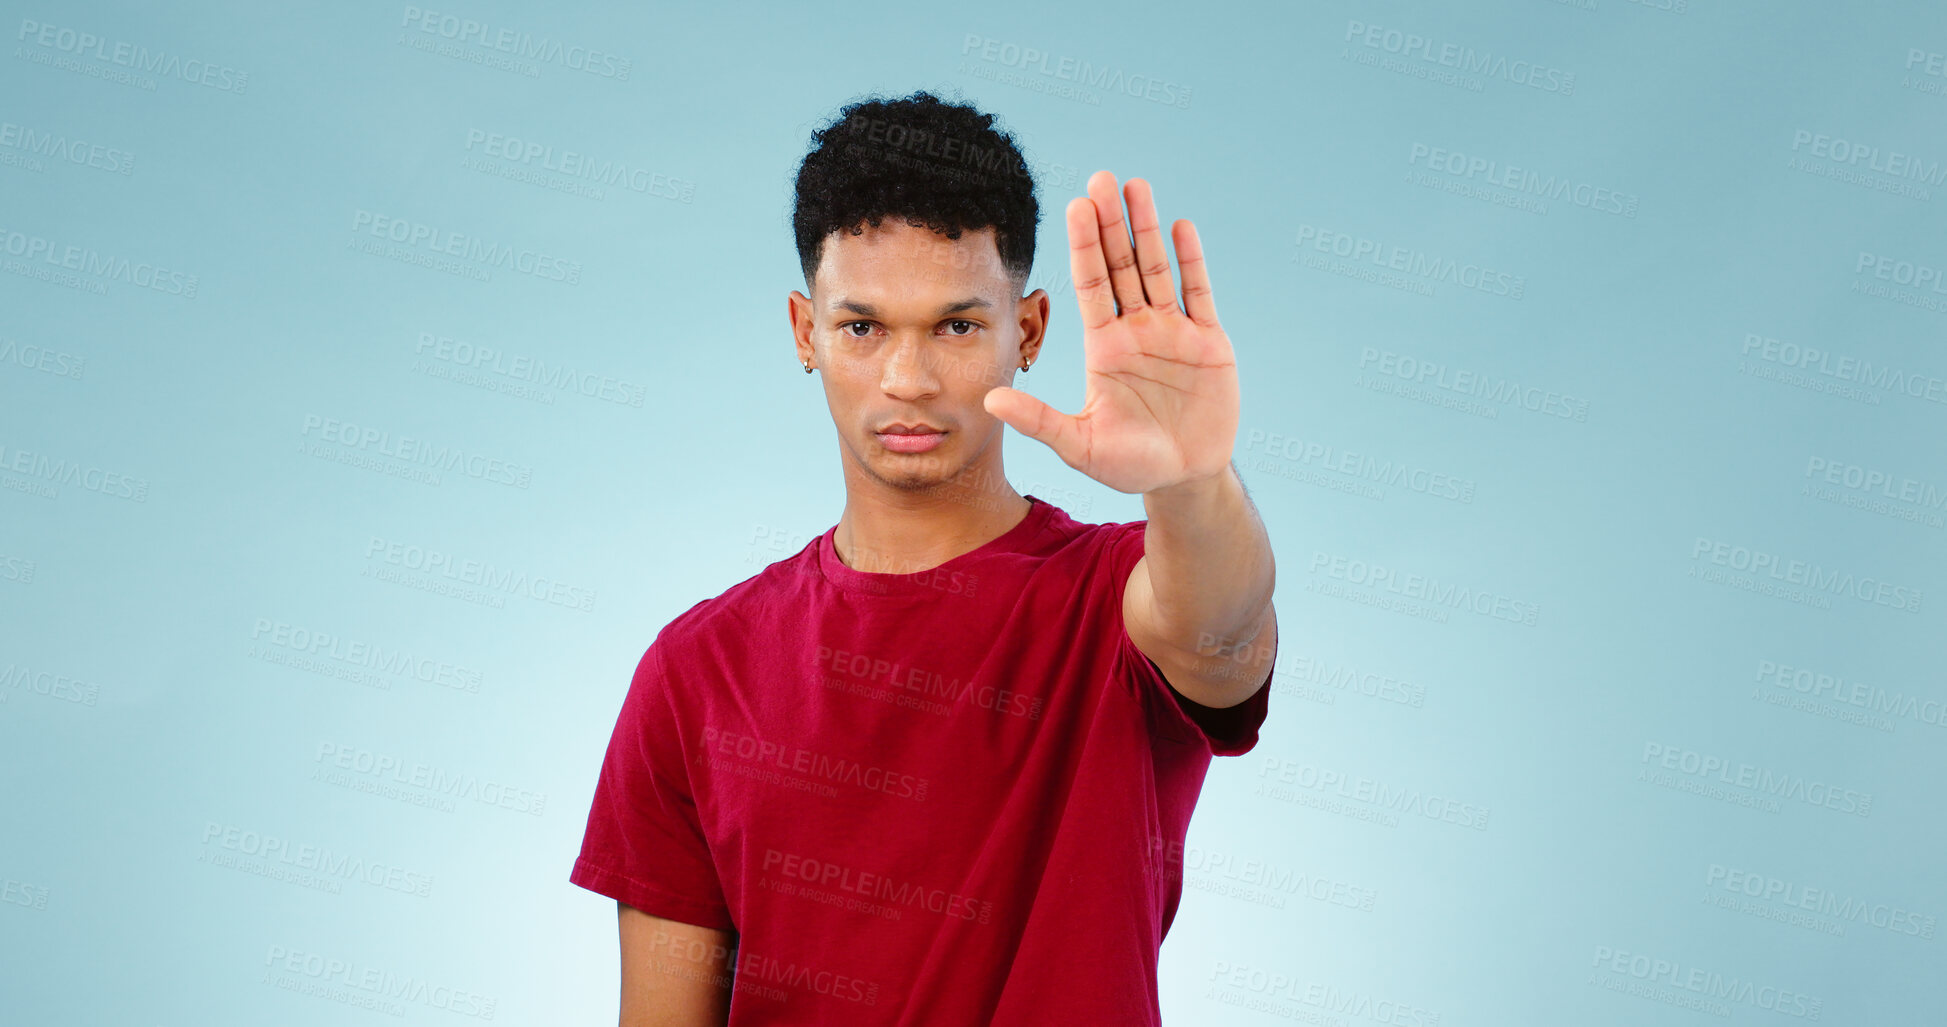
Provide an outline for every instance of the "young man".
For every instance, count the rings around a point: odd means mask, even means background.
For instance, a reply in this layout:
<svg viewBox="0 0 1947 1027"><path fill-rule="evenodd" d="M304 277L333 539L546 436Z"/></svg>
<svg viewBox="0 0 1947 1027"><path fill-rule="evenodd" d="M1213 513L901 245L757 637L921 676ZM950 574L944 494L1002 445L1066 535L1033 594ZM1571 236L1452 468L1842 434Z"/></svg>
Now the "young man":
<svg viewBox="0 0 1947 1027"><path fill-rule="evenodd" d="M800 363L820 376L837 433L847 498L840 520L800 552L677 616L639 661L602 765L573 882L619 902L622 1025L1157 1025L1157 959L1181 896L1181 846L1211 758L1250 751L1265 717L1276 642L1269 540L1230 463L1240 397L1231 345L1218 325L1197 236L1187 220L1171 226L1184 284L1180 306L1147 183L1128 182L1128 229L1113 176L1099 171L1065 211L1089 377L1083 411L1071 418L1006 385L1039 355L1050 310L1044 289L1024 297L1039 216L1031 178L1014 143L979 112L922 93L846 106L799 168L794 227L808 294L792 291L787 305ZM1087 525L1005 481L1002 423L1052 447L1070 466L1118 491L1143 494L1147 521Z"/></svg>

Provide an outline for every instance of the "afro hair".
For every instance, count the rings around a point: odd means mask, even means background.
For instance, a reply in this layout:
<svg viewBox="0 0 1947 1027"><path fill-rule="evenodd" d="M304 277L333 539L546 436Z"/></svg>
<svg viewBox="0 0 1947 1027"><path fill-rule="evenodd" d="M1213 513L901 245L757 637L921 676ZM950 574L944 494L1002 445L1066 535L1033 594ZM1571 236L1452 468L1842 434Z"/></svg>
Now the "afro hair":
<svg viewBox="0 0 1947 1027"><path fill-rule="evenodd" d="M1031 270L1040 215L1033 176L1011 136L994 128L995 117L967 105L947 103L924 89L900 99L871 98L844 106L835 121L812 134L812 145L797 173L792 223L807 290L821 261L823 241L835 231L861 235L867 222L876 229L886 217L898 218L957 240L962 232L993 227L1000 259L1017 287L1025 283Z"/></svg>

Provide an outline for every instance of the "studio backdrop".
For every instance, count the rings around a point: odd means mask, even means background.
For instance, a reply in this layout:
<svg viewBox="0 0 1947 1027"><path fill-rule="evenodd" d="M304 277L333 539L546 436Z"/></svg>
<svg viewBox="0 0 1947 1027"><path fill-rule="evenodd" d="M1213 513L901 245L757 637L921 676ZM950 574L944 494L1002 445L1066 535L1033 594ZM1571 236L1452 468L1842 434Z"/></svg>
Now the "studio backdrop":
<svg viewBox="0 0 1947 1027"><path fill-rule="evenodd" d="M669 619L816 539L843 511L838 444L820 388L793 356L785 296L803 285L789 231L790 182L811 135L849 101L926 89L996 114L1028 154L1044 211L1031 285L1052 295L1048 347L1019 386L1072 413L1085 385L1061 209L1096 169L1151 182L1162 218L1195 221L1243 385L1235 463L1273 538L1281 641L1265 728L1252 753L1214 762L1176 867L1185 889L1160 967L1168 1023L1370 1025L1919 1023L1940 1015L1947 828L1947 595L1947 7L1696 0L1328 1L1285 4L755 6L27 3L8 16L0 88L0 1016L9 1025L611 1023L618 977L615 903L567 883L608 735L641 652ZM1010 431L1009 481L1086 522L1140 520L1141 498L1104 489Z"/></svg>

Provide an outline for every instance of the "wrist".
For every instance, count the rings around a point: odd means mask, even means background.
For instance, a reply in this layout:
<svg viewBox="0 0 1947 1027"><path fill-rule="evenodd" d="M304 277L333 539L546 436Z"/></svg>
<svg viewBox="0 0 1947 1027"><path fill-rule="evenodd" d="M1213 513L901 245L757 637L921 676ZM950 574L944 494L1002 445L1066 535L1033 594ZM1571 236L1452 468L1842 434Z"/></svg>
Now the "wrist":
<svg viewBox="0 0 1947 1027"><path fill-rule="evenodd" d="M1224 496L1233 481L1237 481L1234 464L1227 462L1225 466L1215 473L1185 479L1143 493L1145 508L1153 513L1159 507L1192 509L1208 505Z"/></svg>

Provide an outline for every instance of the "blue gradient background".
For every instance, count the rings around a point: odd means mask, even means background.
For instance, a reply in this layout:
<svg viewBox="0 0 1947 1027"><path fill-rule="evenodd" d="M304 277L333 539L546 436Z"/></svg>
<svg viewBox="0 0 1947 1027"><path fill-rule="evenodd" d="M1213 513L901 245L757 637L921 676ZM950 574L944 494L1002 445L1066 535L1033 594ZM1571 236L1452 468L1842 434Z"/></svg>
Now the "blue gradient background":
<svg viewBox="0 0 1947 1027"><path fill-rule="evenodd" d="M664 622L829 528L844 501L829 413L791 354L784 296L802 286L788 228L790 182L812 131L853 98L930 87L998 114L1036 167L1044 216L1033 283L1054 294L1049 348L1020 386L1072 412L1084 379L1061 208L1096 168L1152 182L1162 217L1195 220L1245 383L1238 463L1278 551L1282 644L1270 717L1254 753L1213 764L1191 832L1183 906L1162 953L1168 1023L1489 1024L1793 1023L1914 1024L1938 1016L1942 943L1870 921L1947 915L1942 581L1947 290L1886 297L1861 254L1941 269L1947 81L1923 56L1947 51L1947 9L1926 5L1521 2L1116 7L990 4L943 14L899 4L552 10L489 2L427 9L628 60L627 80L542 60L531 75L409 20L407 5L18 5L0 69L0 718L6 828L0 832L0 1019L12 1024L379 1024L399 1017L274 982L274 953L306 953L465 993L498 1024L612 1023L617 981L614 903L567 884L604 745L637 657ZM352 249L360 210L578 262L574 284L502 268L479 281ZM1318 229L1521 276L1519 299L1439 281L1430 295L1304 264ZM677 183L592 197L470 167L469 132L498 133L639 168ZM1913 611L1837 594L1803 603L1726 584L1700 539L1919 591ZM500 592L497 607L383 579L391 543L565 583L589 608ZM1458 85L1363 62L1397 57L1364 24L1574 73L1570 94L1480 74ZM521 396L505 374L462 385L422 333L568 366L639 389L639 406L552 388ZM526 488L458 473L417 482L400 461L321 439L307 418L334 419L526 467ZM1088 522L1140 519L1140 498L1102 489L1018 435L1007 444L1010 480ZM1426 602L1444 621L1353 600L1401 597L1333 571L1378 565L1534 605L1532 626ZM223 866L225 832L312 846L405 876L307 884ZM1427 169L1414 147L1441 148L1636 197L1634 218ZM1664 785L1712 782L1660 762L1678 750L1871 797L1869 816L1717 783L1735 802ZM459 669L478 692L358 668L277 643L278 624ZM1368 350L1566 397L1581 420L1387 375ZM436 787L376 794L330 780L333 752L430 768L465 791L440 809ZM68 30L246 73L214 86L106 62L63 41ZM1934 381L1931 398L1785 364L1752 335ZM1170 84L1184 107L1061 79L1020 61L1020 47ZM70 246L196 276L193 297L46 261ZM1867 684L1891 712L1801 693L1759 670L1778 664ZM1855 920L1732 891L1714 866L1861 906ZM1915 157L1906 179L1814 156L1800 131ZM1481 831L1360 798L1432 793L1489 812ZM1812 461L1915 483L1911 502L1823 481ZM126 175L34 150L46 136L133 154ZM1359 473L1399 466L1469 484L1466 503ZM399 1007L412 1024L483 1020L423 998ZM1419 707L1362 694L1343 674L1415 693ZM88 486L106 473L147 483L139 499ZM1815 1004L1766 1009L1777 988Z"/></svg>

